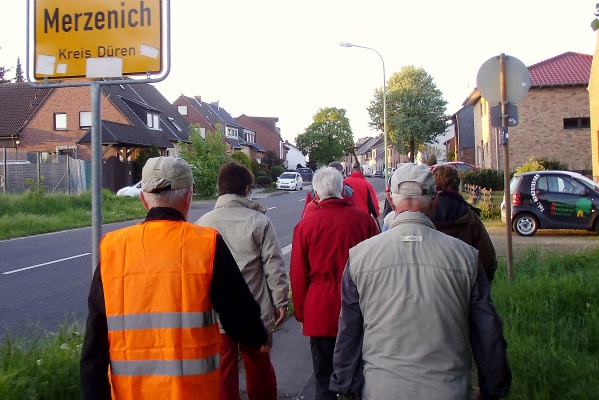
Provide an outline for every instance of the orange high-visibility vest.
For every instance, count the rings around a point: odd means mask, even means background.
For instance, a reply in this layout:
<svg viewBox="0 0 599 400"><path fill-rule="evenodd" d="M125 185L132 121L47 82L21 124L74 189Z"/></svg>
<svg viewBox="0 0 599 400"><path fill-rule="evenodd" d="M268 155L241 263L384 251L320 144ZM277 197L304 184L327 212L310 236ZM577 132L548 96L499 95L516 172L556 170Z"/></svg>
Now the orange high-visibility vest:
<svg viewBox="0 0 599 400"><path fill-rule="evenodd" d="M108 233L101 242L100 257L101 272L106 308L110 357L109 379L111 383L113 399L218 399L221 335L210 297L210 290L217 231L185 222L159 220L147 222L128 228Z"/></svg>

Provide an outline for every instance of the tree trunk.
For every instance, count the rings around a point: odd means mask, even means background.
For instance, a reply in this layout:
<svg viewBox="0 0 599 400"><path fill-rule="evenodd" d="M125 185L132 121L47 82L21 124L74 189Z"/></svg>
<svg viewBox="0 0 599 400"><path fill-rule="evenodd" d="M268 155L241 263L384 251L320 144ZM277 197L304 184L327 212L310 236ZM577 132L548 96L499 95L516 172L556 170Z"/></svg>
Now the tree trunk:
<svg viewBox="0 0 599 400"><path fill-rule="evenodd" d="M409 144L410 148L410 162L414 163L415 156L414 141L415 140L411 139Z"/></svg>

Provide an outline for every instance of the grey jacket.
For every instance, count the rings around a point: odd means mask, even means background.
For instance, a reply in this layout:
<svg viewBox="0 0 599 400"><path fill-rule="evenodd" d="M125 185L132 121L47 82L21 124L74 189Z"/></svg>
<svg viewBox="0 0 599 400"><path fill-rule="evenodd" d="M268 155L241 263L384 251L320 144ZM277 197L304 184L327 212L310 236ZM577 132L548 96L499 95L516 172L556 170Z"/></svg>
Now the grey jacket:
<svg viewBox="0 0 599 400"><path fill-rule="evenodd" d="M436 231L431 221L423 213L407 211L385 219L389 224L389 230L352 248L342 282L342 307L334 359L334 373L331 380L331 389L342 394L362 390L362 399L428 399L432 400L469 399L471 388L471 353L479 367L479 382L483 396L490 399L506 396L511 382L511 374L506 355L506 343L503 337L501 321L490 298L488 280L478 260L477 250L459 240Z"/></svg>
<svg viewBox="0 0 599 400"><path fill-rule="evenodd" d="M222 236L232 253L254 297L261 307L262 318L265 324L269 324L275 319L274 308L283 308L287 306L289 293L289 282L276 232L270 220L265 214L266 208L262 205L247 198L231 194L227 194L218 197L214 210L207 213L197 220L196 224L215 228Z"/></svg>

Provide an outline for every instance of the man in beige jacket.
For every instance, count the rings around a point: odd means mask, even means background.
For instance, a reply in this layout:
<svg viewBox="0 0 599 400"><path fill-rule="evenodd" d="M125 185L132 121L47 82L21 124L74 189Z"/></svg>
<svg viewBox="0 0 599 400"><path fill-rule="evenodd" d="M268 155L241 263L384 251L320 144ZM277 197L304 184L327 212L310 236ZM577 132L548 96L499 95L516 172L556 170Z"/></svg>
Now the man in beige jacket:
<svg viewBox="0 0 599 400"><path fill-rule="evenodd" d="M266 208L260 204L249 199L253 177L246 167L236 162L230 162L221 166L218 177L218 198L214 210L201 217L195 224L215 228L221 234L231 251L254 297L261 307L263 321L268 327L272 322L276 327L284 321L288 302L288 278L274 226L265 214ZM239 383L237 355L240 349L246 372L247 391L249 399L276 399L277 395L275 372L268 353L262 353L258 350L233 341L227 334L223 333L220 374L221 379L220 392L221 400L239 400Z"/></svg>

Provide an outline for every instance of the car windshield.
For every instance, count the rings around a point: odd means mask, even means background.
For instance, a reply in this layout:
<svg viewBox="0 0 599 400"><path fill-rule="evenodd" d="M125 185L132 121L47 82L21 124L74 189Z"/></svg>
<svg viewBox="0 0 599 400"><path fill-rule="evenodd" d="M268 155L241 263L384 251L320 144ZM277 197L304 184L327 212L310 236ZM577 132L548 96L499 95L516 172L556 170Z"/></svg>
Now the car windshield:
<svg viewBox="0 0 599 400"><path fill-rule="evenodd" d="M281 180L282 179L295 179L296 175L291 173L284 173L280 175Z"/></svg>

